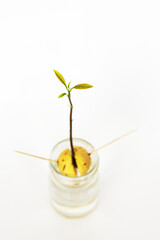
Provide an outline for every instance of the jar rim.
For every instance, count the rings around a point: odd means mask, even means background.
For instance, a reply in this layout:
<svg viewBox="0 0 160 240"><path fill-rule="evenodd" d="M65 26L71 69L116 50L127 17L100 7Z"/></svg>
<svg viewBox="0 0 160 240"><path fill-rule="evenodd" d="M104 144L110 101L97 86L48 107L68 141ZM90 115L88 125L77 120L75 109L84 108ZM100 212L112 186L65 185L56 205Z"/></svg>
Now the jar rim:
<svg viewBox="0 0 160 240"><path fill-rule="evenodd" d="M97 152L92 154L94 154L94 157L96 157L96 161L92 168L85 174L80 176L72 177L66 176L64 175L54 167L55 164L51 162L49 163L51 168L61 177L65 179L74 181L81 180L79 181L83 180L88 177L93 173L96 172L97 167L98 169L99 163L99 157ZM93 145L87 141L83 139L79 138L73 138L73 141L79 141L88 145L93 149L94 149ZM67 142L70 140L67 138L65 139L64 139L57 143L51 150L52 153L59 145L65 143L63 142ZM50 157L52 160L51 154L50 152Z"/></svg>

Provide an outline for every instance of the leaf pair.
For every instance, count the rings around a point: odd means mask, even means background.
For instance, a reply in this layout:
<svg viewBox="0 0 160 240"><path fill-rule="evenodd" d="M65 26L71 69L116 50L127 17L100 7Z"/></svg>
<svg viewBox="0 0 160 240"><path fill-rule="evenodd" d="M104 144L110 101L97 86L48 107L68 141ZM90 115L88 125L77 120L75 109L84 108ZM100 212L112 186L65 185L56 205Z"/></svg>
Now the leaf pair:
<svg viewBox="0 0 160 240"><path fill-rule="evenodd" d="M73 89L87 89L93 87L92 85L85 83L80 84L76 85L70 89L69 86L70 88L70 83L71 83L70 81L67 87L66 82L64 78L61 73L57 72L59 71L54 70L55 74L59 80L64 86L65 84L66 89L70 91ZM63 93L59 95L59 99L60 98L66 95L66 93Z"/></svg>

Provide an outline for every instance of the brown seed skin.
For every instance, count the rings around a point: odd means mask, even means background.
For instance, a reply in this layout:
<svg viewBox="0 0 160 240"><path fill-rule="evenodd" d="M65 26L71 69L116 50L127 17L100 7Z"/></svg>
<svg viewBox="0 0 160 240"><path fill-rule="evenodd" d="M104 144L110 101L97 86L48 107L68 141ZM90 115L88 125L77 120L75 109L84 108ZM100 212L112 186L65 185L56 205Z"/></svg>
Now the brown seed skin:
<svg viewBox="0 0 160 240"><path fill-rule="evenodd" d="M64 165L63 167L63 171L65 169L66 165Z"/></svg>

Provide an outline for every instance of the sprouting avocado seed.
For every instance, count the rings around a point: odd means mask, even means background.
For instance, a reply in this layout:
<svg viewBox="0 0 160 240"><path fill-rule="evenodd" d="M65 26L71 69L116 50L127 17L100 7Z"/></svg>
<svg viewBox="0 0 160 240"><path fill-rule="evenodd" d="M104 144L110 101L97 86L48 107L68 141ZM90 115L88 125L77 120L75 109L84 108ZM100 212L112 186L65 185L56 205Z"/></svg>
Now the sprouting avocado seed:
<svg viewBox="0 0 160 240"><path fill-rule="evenodd" d="M73 165L72 166L72 162L71 153L69 149L65 149L60 155L58 159L58 167L61 173L64 175L72 177L76 177L76 175L77 175Z"/></svg>
<svg viewBox="0 0 160 240"><path fill-rule="evenodd" d="M90 156L87 151L83 148L78 146L75 146L74 149L76 161L79 173L81 174L79 175L84 175L88 170L90 166L91 162L91 160Z"/></svg>
<svg viewBox="0 0 160 240"><path fill-rule="evenodd" d="M65 149L60 155L58 159L58 167L61 173L66 176L72 177L76 177L77 175L77 173L72 163L71 152L69 149ZM76 162L77 164L77 170L79 171L80 175L84 175L88 170L90 166L91 162L91 160L90 156L87 151L83 148L78 146L75 146L74 149Z"/></svg>

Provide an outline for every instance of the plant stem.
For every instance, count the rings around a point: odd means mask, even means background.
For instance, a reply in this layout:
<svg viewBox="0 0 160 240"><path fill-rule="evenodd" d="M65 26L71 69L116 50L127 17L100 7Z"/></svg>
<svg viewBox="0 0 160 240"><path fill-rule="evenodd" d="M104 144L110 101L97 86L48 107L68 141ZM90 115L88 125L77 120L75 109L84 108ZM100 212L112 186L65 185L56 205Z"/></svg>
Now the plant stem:
<svg viewBox="0 0 160 240"><path fill-rule="evenodd" d="M77 164L75 159L75 155L73 145L72 130L72 117L73 105L71 100L70 91L68 91L68 97L70 105L70 145L71 149L72 163L75 169L76 167L77 169Z"/></svg>

